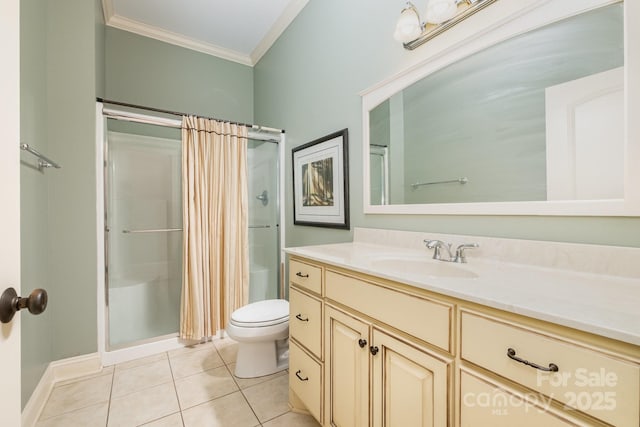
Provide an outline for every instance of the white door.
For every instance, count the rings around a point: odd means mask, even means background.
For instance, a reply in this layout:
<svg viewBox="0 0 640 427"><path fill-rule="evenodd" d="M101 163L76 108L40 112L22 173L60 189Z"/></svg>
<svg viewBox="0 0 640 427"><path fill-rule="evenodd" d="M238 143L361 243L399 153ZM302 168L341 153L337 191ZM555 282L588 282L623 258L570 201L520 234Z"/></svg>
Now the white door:
<svg viewBox="0 0 640 427"><path fill-rule="evenodd" d="M581 200L618 199L624 196L624 68L620 67L546 88L545 95L546 123L547 185L547 200Z"/></svg>
<svg viewBox="0 0 640 427"><path fill-rule="evenodd" d="M20 234L19 159L19 131L20 125L19 102L19 0L1 0L0 5L0 58L2 58L2 67L0 74L0 293L12 285L20 295ZM3 426L11 427L20 426L21 411L20 360L20 316L16 315L12 322L0 325L0 375L2 386L0 390L0 418Z"/></svg>

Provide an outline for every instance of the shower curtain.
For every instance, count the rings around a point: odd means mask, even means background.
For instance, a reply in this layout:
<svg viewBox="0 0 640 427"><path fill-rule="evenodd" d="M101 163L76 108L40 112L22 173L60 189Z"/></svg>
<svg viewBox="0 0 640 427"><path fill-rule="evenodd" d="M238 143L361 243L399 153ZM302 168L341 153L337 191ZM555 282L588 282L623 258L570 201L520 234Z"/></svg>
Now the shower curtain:
<svg viewBox="0 0 640 427"><path fill-rule="evenodd" d="M246 304L248 300L249 271L248 242L247 130L245 126L185 115L182 124L183 249L183 273L180 324L180 338L194 340L212 336L219 330L224 329L232 311Z"/></svg>

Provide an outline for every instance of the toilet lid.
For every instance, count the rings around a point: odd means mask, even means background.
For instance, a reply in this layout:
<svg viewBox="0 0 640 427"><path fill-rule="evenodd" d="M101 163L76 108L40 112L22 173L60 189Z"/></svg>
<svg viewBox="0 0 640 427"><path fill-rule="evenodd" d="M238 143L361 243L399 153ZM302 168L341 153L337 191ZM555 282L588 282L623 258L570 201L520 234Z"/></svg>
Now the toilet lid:
<svg viewBox="0 0 640 427"><path fill-rule="evenodd" d="M231 316L231 323L237 326L254 327L268 326L281 323L287 321L289 316L289 301L281 299L274 299L261 301L249 304L233 312Z"/></svg>

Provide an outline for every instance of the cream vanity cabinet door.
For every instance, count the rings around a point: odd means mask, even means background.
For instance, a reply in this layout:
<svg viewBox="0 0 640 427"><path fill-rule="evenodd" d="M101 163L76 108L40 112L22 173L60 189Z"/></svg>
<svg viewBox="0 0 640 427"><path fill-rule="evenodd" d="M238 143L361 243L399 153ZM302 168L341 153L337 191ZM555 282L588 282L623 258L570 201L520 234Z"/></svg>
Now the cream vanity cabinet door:
<svg viewBox="0 0 640 427"><path fill-rule="evenodd" d="M325 341L327 348L325 359L325 415L326 425L341 427L363 427L369 425L369 325L343 312L327 306L325 312Z"/></svg>
<svg viewBox="0 0 640 427"><path fill-rule="evenodd" d="M374 328L370 351L373 365L372 380L373 427L407 427L411 426L430 427L447 427L450 409L449 402L448 383L450 364L447 360L437 358L416 346L411 345Z"/></svg>

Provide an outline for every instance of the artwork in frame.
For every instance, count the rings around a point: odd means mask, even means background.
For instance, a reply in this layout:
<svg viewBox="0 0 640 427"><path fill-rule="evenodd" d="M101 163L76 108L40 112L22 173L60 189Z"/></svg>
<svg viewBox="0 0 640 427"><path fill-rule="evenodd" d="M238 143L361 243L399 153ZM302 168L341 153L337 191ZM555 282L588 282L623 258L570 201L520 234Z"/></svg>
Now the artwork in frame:
<svg viewBox="0 0 640 427"><path fill-rule="evenodd" d="M293 188L294 192L294 224L344 229L349 229L348 165L348 129L343 129L292 149Z"/></svg>

